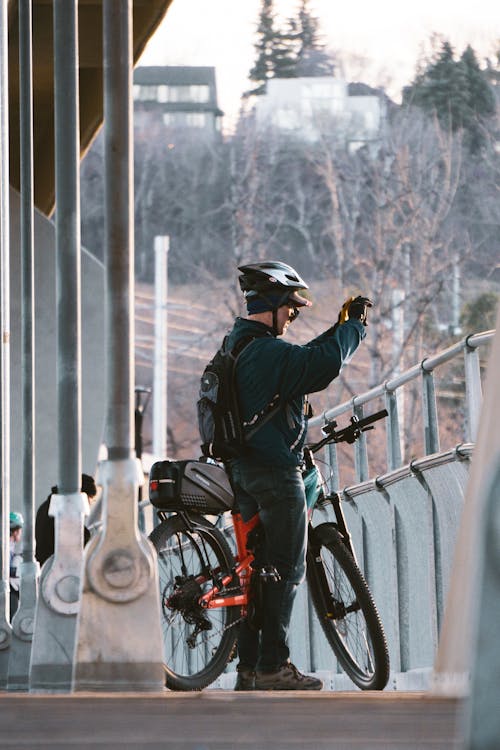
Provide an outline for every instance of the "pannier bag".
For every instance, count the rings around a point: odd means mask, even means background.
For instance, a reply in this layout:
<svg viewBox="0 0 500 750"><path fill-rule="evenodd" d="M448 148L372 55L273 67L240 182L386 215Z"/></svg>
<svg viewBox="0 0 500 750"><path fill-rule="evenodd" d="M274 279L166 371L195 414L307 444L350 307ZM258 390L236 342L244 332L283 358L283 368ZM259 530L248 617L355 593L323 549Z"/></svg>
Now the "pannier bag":
<svg viewBox="0 0 500 750"><path fill-rule="evenodd" d="M152 505L161 510L174 512L185 511L197 511L204 514L213 515L219 515L231 509L234 503L234 496L226 473L222 467L217 465L193 460L174 461L166 460L154 463L151 468L149 479L149 494Z"/></svg>

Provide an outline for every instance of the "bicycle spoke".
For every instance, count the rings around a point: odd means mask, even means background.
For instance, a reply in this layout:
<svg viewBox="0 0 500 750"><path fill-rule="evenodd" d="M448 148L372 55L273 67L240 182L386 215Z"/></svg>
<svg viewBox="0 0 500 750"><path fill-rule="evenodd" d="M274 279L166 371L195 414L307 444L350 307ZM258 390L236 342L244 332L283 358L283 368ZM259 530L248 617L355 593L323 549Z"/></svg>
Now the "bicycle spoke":
<svg viewBox="0 0 500 750"><path fill-rule="evenodd" d="M336 619L332 619L332 623L347 652L362 671L369 675L374 672L374 663L371 643L369 637L364 616L358 605L355 594L350 583L343 570L334 557L328 554L328 558L323 560L326 574L331 588L332 600L340 604L346 614Z"/></svg>
<svg viewBox="0 0 500 750"><path fill-rule="evenodd" d="M162 599L164 644L165 644L165 661L176 674L189 675L202 671L210 661L226 628L227 611L223 608L199 612L205 621L211 625L209 630L196 631L196 621L187 623L181 612L171 607L170 600L184 580L192 579L199 588L200 595L212 587L212 579L208 577L208 572L220 570L220 564L213 550L197 532L178 532L170 538L168 545L160 551L158 560L160 588Z"/></svg>

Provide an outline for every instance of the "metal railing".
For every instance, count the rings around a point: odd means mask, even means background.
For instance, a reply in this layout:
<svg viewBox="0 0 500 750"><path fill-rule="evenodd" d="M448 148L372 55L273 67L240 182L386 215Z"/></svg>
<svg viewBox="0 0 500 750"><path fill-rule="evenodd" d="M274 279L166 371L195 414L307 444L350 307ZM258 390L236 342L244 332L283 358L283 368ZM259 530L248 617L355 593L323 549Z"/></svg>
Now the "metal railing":
<svg viewBox="0 0 500 750"><path fill-rule="evenodd" d="M309 427L321 426L348 412L360 419L364 416L364 406L377 398L383 398L389 414L386 429L386 443L387 471L393 471L403 465L403 454L401 442L400 417L398 403L398 390L408 383L420 378L422 404L424 451L426 456L440 451L439 428L434 372L439 366L452 360L463 353L465 376L466 425L464 438L465 442L474 442L477 434L482 398L482 390L479 355L478 349L492 341L495 331L491 330L468 336L444 350L433 355L426 357L419 363L393 378L326 411L309 421ZM366 435L362 434L354 446L354 458L356 481L363 482L369 479L368 459ZM337 490L340 486L336 446L330 443L327 448L327 458L330 469L331 488Z"/></svg>

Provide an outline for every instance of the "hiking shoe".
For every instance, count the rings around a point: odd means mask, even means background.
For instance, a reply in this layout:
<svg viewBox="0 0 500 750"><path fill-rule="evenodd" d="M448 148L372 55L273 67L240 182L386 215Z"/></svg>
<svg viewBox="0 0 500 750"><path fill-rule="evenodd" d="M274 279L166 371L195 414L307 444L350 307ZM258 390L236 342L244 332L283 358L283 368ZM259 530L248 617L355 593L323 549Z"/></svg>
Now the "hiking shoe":
<svg viewBox="0 0 500 750"><path fill-rule="evenodd" d="M257 672L255 680L255 690L321 690L323 686L322 681L317 678L307 675L301 673L291 662L288 662L275 672L266 673L264 672Z"/></svg>
<svg viewBox="0 0 500 750"><path fill-rule="evenodd" d="M255 690L255 673L253 670L245 668L237 671L237 677L234 689L236 691L250 691Z"/></svg>

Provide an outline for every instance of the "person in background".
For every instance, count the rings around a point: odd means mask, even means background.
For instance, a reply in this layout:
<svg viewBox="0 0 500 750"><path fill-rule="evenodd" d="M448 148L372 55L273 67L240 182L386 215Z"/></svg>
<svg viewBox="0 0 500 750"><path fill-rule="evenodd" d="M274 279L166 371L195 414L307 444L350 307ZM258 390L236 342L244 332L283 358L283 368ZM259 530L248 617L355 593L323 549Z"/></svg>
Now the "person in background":
<svg viewBox="0 0 500 750"><path fill-rule="evenodd" d="M49 515L49 508L52 494L58 494L58 487L54 485L51 489L51 493L38 509L35 522L35 539L36 547L35 556L41 567L50 556L54 554L54 518ZM87 494L90 503L97 493L97 488L93 477L86 474L82 474L82 478L81 491ZM86 544L90 537L90 531L84 526L84 544Z"/></svg>
<svg viewBox="0 0 500 750"><path fill-rule="evenodd" d="M24 524L24 520L22 514L18 512L11 512L9 520L10 522L10 560L9 565L10 571L9 575L10 579L10 616L11 620L17 610L19 602L20 576L20 572L19 567L22 561L21 544L22 531Z"/></svg>

